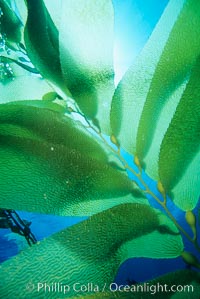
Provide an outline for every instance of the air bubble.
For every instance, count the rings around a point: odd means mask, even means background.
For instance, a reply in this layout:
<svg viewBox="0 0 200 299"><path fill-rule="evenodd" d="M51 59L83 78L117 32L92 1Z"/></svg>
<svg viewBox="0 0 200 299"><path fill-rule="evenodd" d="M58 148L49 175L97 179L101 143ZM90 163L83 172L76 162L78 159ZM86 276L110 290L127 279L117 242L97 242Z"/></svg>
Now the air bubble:
<svg viewBox="0 0 200 299"><path fill-rule="evenodd" d="M7 79L13 79L14 77L14 73L9 63L0 62L0 80L3 81Z"/></svg>
<svg viewBox="0 0 200 299"><path fill-rule="evenodd" d="M4 37L0 32L0 51L5 51L6 46L6 42Z"/></svg>

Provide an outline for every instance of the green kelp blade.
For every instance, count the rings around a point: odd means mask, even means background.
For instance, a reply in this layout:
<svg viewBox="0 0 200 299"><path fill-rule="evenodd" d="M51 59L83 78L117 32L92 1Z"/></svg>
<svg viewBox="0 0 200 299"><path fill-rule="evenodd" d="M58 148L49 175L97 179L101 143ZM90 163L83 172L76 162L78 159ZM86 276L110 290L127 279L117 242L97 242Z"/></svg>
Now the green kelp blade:
<svg viewBox="0 0 200 299"><path fill-rule="evenodd" d="M0 110L5 111L8 107L8 115L7 113L8 116L10 111L12 114L14 109L15 112L16 110L16 115L18 114L19 116L20 110L22 114L29 110L33 109L32 113L35 109L31 107L35 107L38 112L37 108L41 108L40 109L39 111L43 111L43 115L41 116L40 121L42 121L41 118L45 116L44 115L45 111L46 111L48 115L48 111L54 112L63 116L66 111L64 104L63 105L57 104L56 100L55 102L50 100L43 100L43 97L42 100L28 100L14 101L9 103L9 105L4 106L2 105L0 106ZM18 122L23 126L23 125L26 126L26 120L23 124L22 120ZM9 112L9 109L11 106L15 106L15 108L13 109L11 108ZM25 107L28 107L24 109L27 111L23 111L24 106ZM32 115L32 119L33 117L34 119L33 114L30 113L30 115ZM18 121L14 120L14 123ZM55 98L55 94L53 91L54 96ZM15 119L15 117L17 116L13 115ZM4 119L2 115L2 120ZM19 106L18 110L17 107L17 106ZM44 110L40 110L43 109L45 109ZM27 112L28 114L29 114L29 112ZM36 115L36 118L37 120L37 117ZM52 120L48 121L51 122L51 121ZM36 114L37 115L37 113L36 111Z"/></svg>
<svg viewBox="0 0 200 299"><path fill-rule="evenodd" d="M79 215L81 210L81 215L93 215L95 210L95 213L100 212L109 208L113 206L118 205L125 202L131 202L129 203L137 202L144 203L148 205L148 201L139 191L134 188L132 193L122 197L99 199L95 200L90 196L82 202L78 202L73 204L73 210L70 206L69 211L71 208L73 215ZM42 142L42 137L39 136L26 128L20 126L4 123L6 124L0 124L0 129L1 135L5 136L11 136L29 139L40 140L38 141ZM52 145L51 150L54 150L54 147ZM47 197L45 193L44 194L44 198L46 198ZM69 184L69 181L66 181L66 184Z"/></svg>
<svg viewBox="0 0 200 299"><path fill-rule="evenodd" d="M58 0L54 1L50 0L43 0L44 3L54 23L56 27L57 28L59 29L60 28L61 18L62 4L63 0Z"/></svg>
<svg viewBox="0 0 200 299"><path fill-rule="evenodd" d="M65 85L63 80L59 56L58 31L53 22L42 0L27 0L28 14L27 22L25 28L24 36L26 48L29 56L32 62L44 78L50 82L60 90L60 89L69 95L70 94Z"/></svg>
<svg viewBox="0 0 200 299"><path fill-rule="evenodd" d="M197 58L200 54L200 1L196 2L193 0L186 0L180 13L172 29L155 70L148 93L147 98L142 113L138 129L136 152L141 161L147 153L151 144L159 116L169 97L186 79L195 63Z"/></svg>
<svg viewBox="0 0 200 299"><path fill-rule="evenodd" d="M142 235L136 239L131 240L125 243L120 249L119 254L121 258L121 262L123 262L129 258L133 258L142 257L158 259L161 258L175 258L180 256L184 248L182 238L178 230L175 225L168 217L161 213L157 211L157 215L159 222L159 227L147 235ZM146 217L144 214L143 219Z"/></svg>
<svg viewBox="0 0 200 299"><path fill-rule="evenodd" d="M200 195L200 188L199 190L200 182L200 150L194 157L184 173L180 180L172 190L172 198L175 204L180 208L185 211L189 211L193 210L196 206L198 202Z"/></svg>
<svg viewBox="0 0 200 299"><path fill-rule="evenodd" d="M34 139L5 135L0 135L0 158L1 162L0 169L0 177L3 178L0 183L1 194L0 197L1 200L0 205L3 208L20 210L61 215L74 215L73 206L90 199L92 200L121 197L134 192L133 184L123 172L115 170L104 162L99 161L83 154L78 151L69 149L62 145L48 143L43 140ZM78 215L82 215L82 210L78 210L76 205L76 210Z"/></svg>
<svg viewBox="0 0 200 299"><path fill-rule="evenodd" d="M121 257L118 253L121 247L131 240L135 240L143 235L147 235L159 227L159 222L156 211L149 206L138 204L123 204L95 215L88 219L62 231L50 237L36 245L23 251L17 256L3 263L1 267L0 278L0 294L5 297L9 295L9 299L16 298L23 298L22 294L25 294L27 299L32 298L37 294L38 298L44 296L44 290L37 292L37 284L40 282L61 282L71 287L68 293L59 293L59 298L64 298L77 295L73 288L73 283L87 284L91 282L102 288L105 283L110 284L114 278L121 261ZM26 285L33 283L35 286L31 293L26 291ZM51 298L58 298L57 292L51 292ZM146 249L151 250L151 245L146 243Z"/></svg>
<svg viewBox="0 0 200 299"><path fill-rule="evenodd" d="M157 120L155 131L154 135L152 137L152 141L147 154L144 158L142 162L144 163L142 163L145 168L145 172L153 179L157 181L159 180L158 167L159 156L161 144L169 125L173 117L176 110L177 106L184 91L187 83L184 83L170 96L167 102L161 112Z"/></svg>
<svg viewBox="0 0 200 299"><path fill-rule="evenodd" d="M3 55L2 63L9 66L11 72L10 77L6 76L1 80L0 85L0 103L5 103L15 101L42 99L44 94L48 93L53 91L52 87L48 84L46 80L35 74L31 73L26 69L18 65L13 61L17 60L18 61L20 57L19 53L14 51L10 51L12 53ZM34 66L30 66L31 69Z"/></svg>
<svg viewBox="0 0 200 299"><path fill-rule="evenodd" d="M0 123L0 137L3 136L12 136L22 138L20 137L24 138L33 139L42 141L42 138L37 134L32 132L26 128L19 126L11 124L4 123Z"/></svg>
<svg viewBox="0 0 200 299"><path fill-rule="evenodd" d="M112 1L108 0L88 0L84 1L80 0L74 1L62 1L62 11L59 35L59 43L60 57L63 75L65 82L73 97L78 104L81 110L87 117L97 119L103 132L109 134L110 130L109 120L110 106L114 90L113 52L113 39L114 41L113 25L114 21Z"/></svg>
<svg viewBox="0 0 200 299"><path fill-rule="evenodd" d="M6 35L7 40L15 44L17 44L21 42L22 38L22 24L20 20L12 8L8 1L2 0L0 0L0 6L2 13L2 14L0 17L0 21L1 33Z"/></svg>
<svg viewBox="0 0 200 299"><path fill-rule="evenodd" d="M0 105L0 124L13 124L29 130L53 145L58 144L66 146L68 149L75 150L97 160L108 161L108 156L106 152L100 142L96 141L93 135L86 130L83 125L63 114L63 107L54 103L46 101L24 101L20 102L13 102L8 104Z"/></svg>
<svg viewBox="0 0 200 299"><path fill-rule="evenodd" d="M26 2L24 1L18 0L14 0L15 5L15 9L16 13L20 19L23 25L23 28L27 20L27 15L28 15Z"/></svg>
<svg viewBox="0 0 200 299"><path fill-rule="evenodd" d="M170 33L178 17L183 5L184 0L176 1L170 1L162 16L147 43L136 61L129 69L118 85L113 98L111 112L111 125L113 133L123 148L131 154L135 154L136 150L136 139L140 118L146 99L156 67L170 35Z"/></svg>
<svg viewBox="0 0 200 299"><path fill-rule="evenodd" d="M174 192L174 201L182 209L188 208L193 209L198 201L199 195L198 188L200 180L199 169L198 171L199 163L200 137L200 58L198 58L196 64L193 69L189 81L183 94L173 118L162 142L159 157L159 175L162 183L167 192L173 192L176 187L177 195L178 196L180 195L179 190L185 196L176 198ZM188 170L194 170L195 172L189 172ZM185 195L188 194L189 198ZM194 186L195 182L197 186Z"/></svg>
<svg viewBox="0 0 200 299"><path fill-rule="evenodd" d="M124 291L111 291L108 285L104 292L97 292L93 294L83 293L81 298L88 299L103 299L101 298L110 299L120 298L125 299L146 299L153 298L158 299L162 298L167 299L180 299L185 298L192 299L196 299L200 297L199 285L200 283L200 275L198 272L184 269L173 272L171 272L144 283L128 285L124 287ZM71 299L76 299L78 298L75 294ZM113 284L113 289L117 286Z"/></svg>
<svg viewBox="0 0 200 299"><path fill-rule="evenodd" d="M29 75L21 75L15 77L7 82L4 83L6 84L0 83L0 104L15 101L29 100L42 99L43 95L53 90L52 89L49 85L48 85L44 79Z"/></svg>

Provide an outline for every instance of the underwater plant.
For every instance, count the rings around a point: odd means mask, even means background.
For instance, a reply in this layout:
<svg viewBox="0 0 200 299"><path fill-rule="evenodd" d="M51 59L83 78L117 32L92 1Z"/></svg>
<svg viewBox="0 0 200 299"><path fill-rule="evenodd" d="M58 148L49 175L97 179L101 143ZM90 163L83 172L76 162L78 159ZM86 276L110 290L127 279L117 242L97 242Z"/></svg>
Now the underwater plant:
<svg viewBox="0 0 200 299"><path fill-rule="evenodd" d="M0 208L67 216L88 216L88 219L63 230L27 249L1 265L0 282L0 294L5 298L44 298L44 292L39 292L35 286L40 282L60 283L71 286L77 282L83 286L90 282L102 289L112 283L120 265L129 258L141 257L173 259L180 256L192 270L182 270L154 280L167 281L168 285L182 283L189 283L196 287L194 299L198 297L199 272L193 270L200 269L198 234L199 229L194 210L198 203L200 192L200 100L200 2L193 0L171 0L165 10L143 50L115 88L113 62L114 18L112 0L25 0L0 0L0 162ZM86 298L104 298L139 298L140 294L114 293L108 288L103 294L91 294L95 289L79 295L72 287L65 293L59 293L59 297L71 297L81 295ZM173 211L173 207L177 207L185 217L187 228L182 226ZM194 252L185 251L185 239L193 245ZM163 297L172 298L175 293L162 293ZM48 298L58 298L57 292L52 292ZM155 181L149 185L147 175ZM128 158L128 153L132 158L132 164Z"/></svg>

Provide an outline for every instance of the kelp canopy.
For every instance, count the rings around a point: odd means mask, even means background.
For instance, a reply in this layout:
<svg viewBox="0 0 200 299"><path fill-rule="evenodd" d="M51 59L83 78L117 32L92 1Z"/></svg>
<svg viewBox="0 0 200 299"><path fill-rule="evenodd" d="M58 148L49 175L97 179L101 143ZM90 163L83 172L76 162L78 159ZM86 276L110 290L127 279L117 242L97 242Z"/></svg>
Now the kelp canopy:
<svg viewBox="0 0 200 299"><path fill-rule="evenodd" d="M26 290L26 285L36 286L39 281L54 282L73 285L77 281L83 284L92 282L102 286L111 284L121 263L131 257L174 258L181 256L188 265L200 268L197 255L200 250L198 243L198 226L194 210L199 200L200 130L200 3L193 0L171 0L167 6L148 41L137 59L115 88L113 60L114 20L112 0L25 0L0 0L0 48L1 52L0 113L0 208L69 216L91 216L87 219L50 237L2 264L0 276L0 292L4 298L43 298L44 293L39 293L37 289ZM179 283L184 281L196 286L200 280L197 273L182 271L175 276ZM183 212L190 231L182 227L168 206L170 201ZM186 251L182 236L186 237L194 246L196 251L190 253ZM145 179L144 172L156 181L156 188L152 188ZM124 150L132 156L133 166L125 159ZM65 298L76 295L72 288L68 293L58 295ZM161 209L152 208L148 200L158 203ZM105 298L115 298L110 293L105 292ZM168 274L169 285L175 274ZM51 298L57 298L57 293L50 293ZM168 294L168 298L173 298L174 294Z"/></svg>

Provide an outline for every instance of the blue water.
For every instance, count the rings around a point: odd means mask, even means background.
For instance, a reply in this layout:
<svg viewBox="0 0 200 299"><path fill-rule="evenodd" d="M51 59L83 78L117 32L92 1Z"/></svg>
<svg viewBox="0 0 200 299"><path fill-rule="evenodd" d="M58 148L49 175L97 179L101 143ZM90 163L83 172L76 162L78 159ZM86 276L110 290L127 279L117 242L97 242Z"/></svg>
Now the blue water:
<svg viewBox="0 0 200 299"><path fill-rule="evenodd" d="M131 64L132 64L147 41L160 17L169 0L126 0L113 0L114 9L115 15L115 33L114 56L115 82L118 83L122 76Z"/></svg>
<svg viewBox="0 0 200 299"><path fill-rule="evenodd" d="M65 228L73 225L87 218L85 217L68 217L58 216L39 214L17 211L17 212L21 219L30 220L32 223L30 227L32 232L38 241L50 236L55 233ZM0 263L11 257L16 255L19 251L28 246L27 242L21 240L24 238L13 233L8 229L0 229Z"/></svg>

